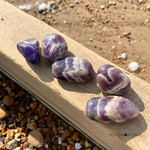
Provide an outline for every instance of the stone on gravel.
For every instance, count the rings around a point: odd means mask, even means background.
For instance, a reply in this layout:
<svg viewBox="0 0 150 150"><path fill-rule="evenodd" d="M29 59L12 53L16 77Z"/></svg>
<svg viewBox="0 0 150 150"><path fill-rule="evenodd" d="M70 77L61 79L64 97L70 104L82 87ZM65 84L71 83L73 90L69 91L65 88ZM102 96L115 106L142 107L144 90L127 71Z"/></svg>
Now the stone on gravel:
<svg viewBox="0 0 150 150"><path fill-rule="evenodd" d="M70 9L71 8L74 8L74 5L73 4L69 4Z"/></svg>
<svg viewBox="0 0 150 150"><path fill-rule="evenodd" d="M4 104L7 106L11 106L14 102L14 98L8 95L6 95L3 99Z"/></svg>
<svg viewBox="0 0 150 150"><path fill-rule="evenodd" d="M37 125L36 122L31 122L27 124L27 127L31 130L36 130L37 129Z"/></svg>
<svg viewBox="0 0 150 150"><path fill-rule="evenodd" d="M61 139L64 140L71 135L71 132L67 129L65 129L65 130L61 136Z"/></svg>
<svg viewBox="0 0 150 150"><path fill-rule="evenodd" d="M128 67L131 72L136 71L139 67L138 63L136 62L131 62Z"/></svg>
<svg viewBox="0 0 150 150"><path fill-rule="evenodd" d="M9 116L9 112L7 111L5 107L1 106L0 107L0 119L1 119L5 118Z"/></svg>
<svg viewBox="0 0 150 150"><path fill-rule="evenodd" d="M21 150L21 147L17 147L13 150Z"/></svg>
<svg viewBox="0 0 150 150"><path fill-rule="evenodd" d="M43 136L40 131L36 130L34 130L31 132L30 133L28 136L28 142L34 146L38 148L42 147L44 143L44 139Z"/></svg>
<svg viewBox="0 0 150 150"><path fill-rule="evenodd" d="M18 142L14 139L10 141L9 141L6 146L6 148L11 150L12 149L16 149L14 148L18 147Z"/></svg>

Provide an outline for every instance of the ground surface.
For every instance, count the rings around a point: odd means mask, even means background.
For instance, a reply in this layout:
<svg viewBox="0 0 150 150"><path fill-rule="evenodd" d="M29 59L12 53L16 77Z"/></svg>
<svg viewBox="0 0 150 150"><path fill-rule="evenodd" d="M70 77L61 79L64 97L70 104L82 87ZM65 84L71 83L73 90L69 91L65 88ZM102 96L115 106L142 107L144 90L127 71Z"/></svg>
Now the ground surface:
<svg viewBox="0 0 150 150"><path fill-rule="evenodd" d="M34 6L37 0L6 0L13 5L17 6L27 4L31 4L32 6L31 10L23 10L33 16L41 20L62 32L63 33L105 58L125 69L128 70L128 66L132 61L139 62L139 69L133 73L137 76L145 80L150 83L150 59L149 61L150 55L149 50L150 42L149 44L150 34L150 12L147 8L150 4L148 0L120 0L116 1L100 0L55 0L55 6L58 6L54 13L50 12L38 13L38 6ZM127 60L121 59L120 60L120 56L124 51L127 55ZM47 3L52 1L44 0L39 0L39 5L43 2ZM73 4L74 8L70 8L69 4ZM105 7L104 9L100 9L103 4ZM133 8L137 6L137 9ZM113 3L115 1L115 6ZM108 4L111 2L112 4Z"/></svg>

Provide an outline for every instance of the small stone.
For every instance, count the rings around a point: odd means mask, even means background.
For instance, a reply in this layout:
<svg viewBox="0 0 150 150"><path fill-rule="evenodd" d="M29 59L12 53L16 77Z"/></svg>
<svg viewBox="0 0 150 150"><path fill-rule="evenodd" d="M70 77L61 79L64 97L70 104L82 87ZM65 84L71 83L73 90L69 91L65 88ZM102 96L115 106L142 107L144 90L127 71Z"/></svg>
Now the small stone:
<svg viewBox="0 0 150 150"><path fill-rule="evenodd" d="M1 119L5 118L9 116L9 112L7 111L5 107L1 106L0 107L0 119Z"/></svg>
<svg viewBox="0 0 150 150"><path fill-rule="evenodd" d="M60 80L63 80L71 82L86 82L92 79L94 75L94 71L92 65L85 59L77 57L68 57L62 60L58 61L57 61L52 64L52 73L54 77Z"/></svg>
<svg viewBox="0 0 150 150"><path fill-rule="evenodd" d="M58 127L57 130L59 134L62 134L64 132L64 128L62 127Z"/></svg>
<svg viewBox="0 0 150 150"><path fill-rule="evenodd" d="M52 7L53 6L56 4L55 1L48 1L47 4L48 5Z"/></svg>
<svg viewBox="0 0 150 150"><path fill-rule="evenodd" d="M75 150L75 147L71 145L68 145L67 148L67 150Z"/></svg>
<svg viewBox="0 0 150 150"><path fill-rule="evenodd" d="M86 141L85 144L85 148L92 148L92 145Z"/></svg>
<svg viewBox="0 0 150 150"><path fill-rule="evenodd" d="M29 62L33 64L37 64L40 60L39 49L39 42L34 38L30 39L29 39L21 41L17 43L17 47L19 51Z"/></svg>
<svg viewBox="0 0 150 150"><path fill-rule="evenodd" d="M57 34L49 34L45 36L42 43L42 50L41 52L42 56L48 59L52 62L56 61L57 60L64 59L66 56L68 51L68 47L66 42L64 38L61 36Z"/></svg>
<svg viewBox="0 0 150 150"><path fill-rule="evenodd" d="M19 107L19 111L22 113L25 113L26 112L26 108L24 107Z"/></svg>
<svg viewBox="0 0 150 150"><path fill-rule="evenodd" d="M42 14L42 12L47 10L48 9L48 5L47 7L46 3L43 3L39 5L39 9L38 9L40 14L41 12Z"/></svg>
<svg viewBox="0 0 150 150"><path fill-rule="evenodd" d="M71 126L69 126L68 130L72 133L75 129Z"/></svg>
<svg viewBox="0 0 150 150"><path fill-rule="evenodd" d="M58 139L58 144L62 144L62 140L60 136Z"/></svg>
<svg viewBox="0 0 150 150"><path fill-rule="evenodd" d="M78 132L74 132L72 138L75 142L78 138L78 134L80 134Z"/></svg>
<svg viewBox="0 0 150 150"><path fill-rule="evenodd" d="M127 58L127 54L126 53L122 53L121 58L126 60Z"/></svg>
<svg viewBox="0 0 150 150"><path fill-rule="evenodd" d="M6 87L6 89L9 95L10 93L11 95L11 91L12 91L10 87Z"/></svg>
<svg viewBox="0 0 150 150"><path fill-rule="evenodd" d="M16 133L15 136L15 138L19 138L21 135L21 133Z"/></svg>
<svg viewBox="0 0 150 150"><path fill-rule="evenodd" d="M65 130L61 136L61 139L64 140L71 135L71 132L67 129L65 129Z"/></svg>
<svg viewBox="0 0 150 150"><path fill-rule="evenodd" d="M45 143L43 147L46 149L50 148L49 147L47 143Z"/></svg>
<svg viewBox="0 0 150 150"><path fill-rule="evenodd" d="M116 2L114 1L111 3L114 5L116 5Z"/></svg>
<svg viewBox="0 0 150 150"><path fill-rule="evenodd" d="M0 142L0 149L2 149L4 144L2 143L4 142Z"/></svg>
<svg viewBox="0 0 150 150"><path fill-rule="evenodd" d="M95 146L95 148L94 146L92 150L99 150L98 147Z"/></svg>
<svg viewBox="0 0 150 150"><path fill-rule="evenodd" d="M82 147L80 143L75 143L75 148L76 150L80 150Z"/></svg>
<svg viewBox="0 0 150 150"><path fill-rule="evenodd" d="M69 5L70 8L74 8L74 6L72 3L70 4Z"/></svg>
<svg viewBox="0 0 150 150"><path fill-rule="evenodd" d="M131 32L125 31L127 32L123 32L123 36L127 36L131 34Z"/></svg>
<svg viewBox="0 0 150 150"><path fill-rule="evenodd" d="M42 147L44 143L44 139L43 136L40 131L37 130L33 130L33 132L32 130L28 136L28 142L34 146L38 148Z"/></svg>
<svg viewBox="0 0 150 150"><path fill-rule="evenodd" d="M105 5L103 5L102 4L101 9L104 9L105 7Z"/></svg>
<svg viewBox="0 0 150 150"><path fill-rule="evenodd" d="M23 145L23 150L26 150L24 149L29 148L29 143L27 142L26 141Z"/></svg>
<svg viewBox="0 0 150 150"><path fill-rule="evenodd" d="M7 106L11 106L14 102L14 98L8 95L6 95L3 99L4 104Z"/></svg>
<svg viewBox="0 0 150 150"><path fill-rule="evenodd" d="M14 148L16 149L12 149L15 150L21 150L23 148L19 147Z"/></svg>
<svg viewBox="0 0 150 150"><path fill-rule="evenodd" d="M37 125L36 122L31 122L27 124L27 127L31 130L36 130L37 129Z"/></svg>
<svg viewBox="0 0 150 150"><path fill-rule="evenodd" d="M148 5L147 7L147 11L148 9L150 12L150 5Z"/></svg>
<svg viewBox="0 0 150 150"><path fill-rule="evenodd" d="M18 147L18 142L14 139L10 141L9 141L6 146L6 148L11 150L12 149L16 149L14 148Z"/></svg>
<svg viewBox="0 0 150 150"><path fill-rule="evenodd" d="M133 9L138 9L138 6L136 5L132 6L135 8Z"/></svg>
<svg viewBox="0 0 150 150"><path fill-rule="evenodd" d="M30 106L32 109L36 109L37 107L37 101L32 103L31 102Z"/></svg>
<svg viewBox="0 0 150 150"><path fill-rule="evenodd" d="M136 70L140 67L139 66L137 62L131 62L128 67L131 72L137 71Z"/></svg>
<svg viewBox="0 0 150 150"><path fill-rule="evenodd" d="M94 39L90 38L90 42L94 41L92 40Z"/></svg>

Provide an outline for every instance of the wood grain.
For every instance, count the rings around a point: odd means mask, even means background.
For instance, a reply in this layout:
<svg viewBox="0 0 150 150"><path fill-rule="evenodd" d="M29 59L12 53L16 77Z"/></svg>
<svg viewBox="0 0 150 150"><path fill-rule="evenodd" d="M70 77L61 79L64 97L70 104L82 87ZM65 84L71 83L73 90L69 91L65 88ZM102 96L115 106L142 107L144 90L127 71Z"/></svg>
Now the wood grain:
<svg viewBox="0 0 150 150"><path fill-rule="evenodd" d="M150 102L150 85L146 82L136 77L124 70L118 67L120 69L127 74L131 81L132 87L129 92L124 96L131 100L137 105L140 110L140 115L135 119L130 122L126 123L118 124L114 123L110 124L99 123L88 119L85 114L85 107L86 103L89 99L93 97L104 96L102 92L96 87L96 83L95 78L91 81L87 83L82 84L76 83L60 82L53 78L51 71L51 63L44 58L43 57L38 65L33 65L29 64L17 50L16 45L18 41L30 38L36 38L41 44L43 39L45 35L52 33L57 33L64 37L68 45L69 49L68 56L75 56L82 57L86 59L91 62L96 73L100 65L107 64L112 64L112 63L98 55L51 27L31 16L25 13L4 1L0 0L0 18L4 18L0 20L0 66L2 71L3 71L21 85L31 92L50 108L54 110L57 114L65 119L89 137L96 143L104 149L113 150L149 150L150 148Z"/></svg>

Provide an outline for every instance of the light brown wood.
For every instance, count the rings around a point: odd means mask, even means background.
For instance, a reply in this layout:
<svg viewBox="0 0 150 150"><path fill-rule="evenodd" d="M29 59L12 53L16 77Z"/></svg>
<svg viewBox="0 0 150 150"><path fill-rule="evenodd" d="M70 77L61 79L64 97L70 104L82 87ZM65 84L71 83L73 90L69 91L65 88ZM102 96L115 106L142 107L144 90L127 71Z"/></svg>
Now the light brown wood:
<svg viewBox="0 0 150 150"><path fill-rule="evenodd" d="M124 96L131 100L137 105L140 110L140 115L135 119L130 122L126 123L118 124L109 124L99 123L91 120L86 117L85 112L85 107L86 103L90 98L99 96L103 96L102 92L97 88L95 78L91 81L87 83L83 84L63 82L60 82L53 78L51 71L51 63L45 59L43 57L38 65L32 65L27 62L24 58L18 51L16 47L17 42L21 40L30 38L34 38L38 39L41 45L44 36L51 33L57 33L63 36L68 44L69 50L68 56L74 55L79 57L83 57L91 62L96 73L100 65L107 64L111 64L110 62L98 55L51 27L31 16L25 13L4 1L0 0L0 18L4 18L0 22L0 66L2 71L3 71L21 85L31 92L50 108L54 110L57 114L64 118L89 137L96 143L100 146L109 150L128 150L132 149L137 150L150 150L150 118L149 120L150 113L150 85L144 81L123 70L129 77L131 81L132 85L130 91ZM124 136L125 133L128 136Z"/></svg>

